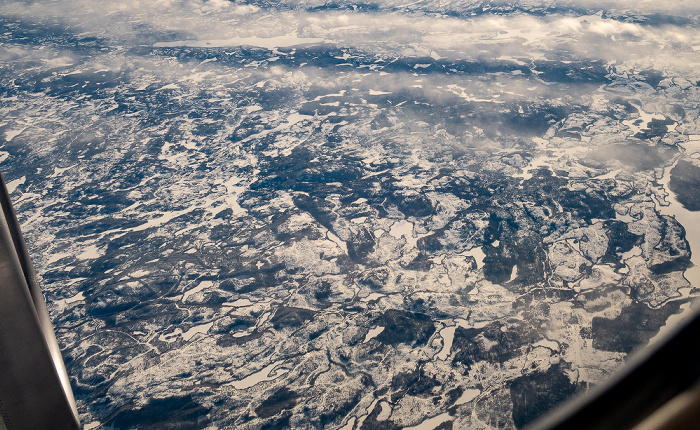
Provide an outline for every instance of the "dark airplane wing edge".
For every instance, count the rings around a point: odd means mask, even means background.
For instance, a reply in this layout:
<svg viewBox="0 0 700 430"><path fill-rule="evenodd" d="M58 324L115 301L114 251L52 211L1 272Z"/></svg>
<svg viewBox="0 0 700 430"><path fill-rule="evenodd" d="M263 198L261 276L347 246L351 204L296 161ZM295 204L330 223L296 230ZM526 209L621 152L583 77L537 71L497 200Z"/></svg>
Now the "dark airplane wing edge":
<svg viewBox="0 0 700 430"><path fill-rule="evenodd" d="M626 429L643 430L683 430L696 427L700 421L700 307L694 306L687 316L675 327L662 334L660 340L635 353L621 369L600 385L566 403L561 407L532 424L526 430L622 430Z"/></svg>
<svg viewBox="0 0 700 430"><path fill-rule="evenodd" d="M16 429L80 429L79 417L66 370L43 297L24 242L3 178L0 173L0 288L2 295L0 299L0 417L5 428L9 430Z"/></svg>

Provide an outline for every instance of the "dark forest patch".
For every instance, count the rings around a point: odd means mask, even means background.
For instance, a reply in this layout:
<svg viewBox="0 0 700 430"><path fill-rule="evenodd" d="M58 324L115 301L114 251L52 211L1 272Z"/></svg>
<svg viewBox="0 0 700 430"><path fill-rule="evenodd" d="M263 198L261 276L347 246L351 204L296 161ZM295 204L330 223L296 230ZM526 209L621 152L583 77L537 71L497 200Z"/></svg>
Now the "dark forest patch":
<svg viewBox="0 0 700 430"><path fill-rule="evenodd" d="M613 319L594 317L592 321L593 348L609 351L629 353L642 346L646 345L650 339L658 333L661 326L665 324L669 316L678 312L681 302L671 302L658 309L651 309L645 303L636 302L621 311L620 315Z"/></svg>
<svg viewBox="0 0 700 430"><path fill-rule="evenodd" d="M187 429L204 427L200 418L208 413L210 409L204 407L192 399L191 395L180 397L172 397L161 399L152 399L143 407L136 409L128 409L120 411L106 424L117 429L129 429L133 428L146 429Z"/></svg>
<svg viewBox="0 0 700 430"><path fill-rule="evenodd" d="M299 327L309 320L313 319L316 312L312 310L308 309L293 307L283 307L278 308L278 309L270 321L275 329L278 330L285 327Z"/></svg>
<svg viewBox="0 0 700 430"><path fill-rule="evenodd" d="M261 418L268 418L278 414L284 410L288 410L294 408L300 395L284 387L274 393L255 408L255 413Z"/></svg>
<svg viewBox="0 0 700 430"><path fill-rule="evenodd" d="M384 314L374 319L374 324L385 327L383 331L377 335L376 339L380 342L389 345L394 345L400 343L412 344L421 346L426 344L429 339L435 331L435 326L432 320L426 314L415 313L393 309L389 309Z"/></svg>
<svg viewBox="0 0 700 430"><path fill-rule="evenodd" d="M577 390L577 385L571 383L565 371L569 367L561 362L551 367L546 372L537 372L519 377L512 382L510 388L511 400L513 404L512 418L517 428L522 428L547 412L563 401L575 394Z"/></svg>

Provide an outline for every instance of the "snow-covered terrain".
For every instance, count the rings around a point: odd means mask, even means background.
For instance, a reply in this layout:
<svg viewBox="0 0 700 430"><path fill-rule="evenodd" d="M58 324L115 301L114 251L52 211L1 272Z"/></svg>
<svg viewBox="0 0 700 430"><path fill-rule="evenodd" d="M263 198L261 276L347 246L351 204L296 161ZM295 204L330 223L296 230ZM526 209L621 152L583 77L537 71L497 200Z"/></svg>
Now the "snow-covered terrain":
<svg viewBox="0 0 700 430"><path fill-rule="evenodd" d="M0 3L0 165L42 284L85 428L519 429L572 395L604 380L628 355L668 328L698 293L700 234L695 220L700 203L700 7L693 2L522 1L516 2L382 0L377 2L172 0L154 2L54 1Z"/></svg>

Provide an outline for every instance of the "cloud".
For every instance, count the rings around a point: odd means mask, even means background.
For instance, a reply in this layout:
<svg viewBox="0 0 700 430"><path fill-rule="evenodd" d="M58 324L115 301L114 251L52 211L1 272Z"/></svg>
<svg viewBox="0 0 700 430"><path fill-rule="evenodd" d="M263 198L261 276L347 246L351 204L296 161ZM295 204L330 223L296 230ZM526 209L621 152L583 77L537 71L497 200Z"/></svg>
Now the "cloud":
<svg viewBox="0 0 700 430"><path fill-rule="evenodd" d="M549 8L552 12L540 16L516 11L500 15L484 13L454 17L424 11L474 10L482 2L434 1L409 2L394 0L379 1L367 11L351 11L350 2L339 2L340 10L311 10L326 2L315 1L281 2L275 7L265 7L263 2L231 2L223 0L161 0L150 2L127 0L118 2L74 0L26 3L10 2L0 5L0 13L40 24L58 23L76 33L108 39L114 44L130 47L146 45L167 46L187 46L205 48L250 45L269 49L323 43L354 51L361 55L385 58L408 57L440 58L447 60L491 61L495 60L526 64L536 61L602 61L619 67L669 69L671 73L685 73L694 78L699 61L700 35L696 26L678 24L668 20L656 25L646 25L644 17L659 13L697 20L700 6L689 0L667 3L624 0L620 2L593 0L575 1L524 1L518 3L520 9ZM489 2L487 7L506 7L509 2Z"/></svg>

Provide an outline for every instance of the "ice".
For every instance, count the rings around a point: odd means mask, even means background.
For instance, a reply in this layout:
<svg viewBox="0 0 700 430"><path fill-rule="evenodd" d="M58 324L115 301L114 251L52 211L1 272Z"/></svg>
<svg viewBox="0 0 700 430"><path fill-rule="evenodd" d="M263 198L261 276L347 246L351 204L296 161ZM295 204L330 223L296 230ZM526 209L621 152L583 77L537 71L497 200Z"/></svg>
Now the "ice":
<svg viewBox="0 0 700 430"><path fill-rule="evenodd" d="M211 281L201 281L197 286L189 290L185 291L182 297L181 302L185 302L187 298L207 288L209 288L215 284Z"/></svg>
<svg viewBox="0 0 700 430"><path fill-rule="evenodd" d="M147 275L152 272L145 270L137 270L133 272L129 275L133 278L139 278Z"/></svg>
<svg viewBox="0 0 700 430"><path fill-rule="evenodd" d="M26 181L26 176L22 176L21 178L5 183L9 194L11 194L15 191L18 186L24 184Z"/></svg>
<svg viewBox="0 0 700 430"><path fill-rule="evenodd" d="M22 127L24 128L9 130L5 131L5 140L9 142L13 140L16 136L22 133L26 128L27 127Z"/></svg>
<svg viewBox="0 0 700 430"><path fill-rule="evenodd" d="M173 331L167 334L163 334L159 336L159 340L165 342L171 343L177 340L177 337L180 336L186 341L190 341L197 333L206 334L211 327L213 326L213 322L210 323L204 324L192 327L187 332L183 332L181 328L177 328Z"/></svg>
<svg viewBox="0 0 700 430"><path fill-rule="evenodd" d="M356 419L355 417L351 417L343 427L338 430L353 430Z"/></svg>
<svg viewBox="0 0 700 430"><path fill-rule="evenodd" d="M486 255L483 251L482 247L475 247L470 250L462 252L458 255L466 256L470 256L474 258L476 262L477 269L483 267L483 262ZM496 246L498 245L493 245Z"/></svg>
<svg viewBox="0 0 700 430"><path fill-rule="evenodd" d="M82 253L76 256L76 258L81 260L96 259L104 255L106 251L107 246L100 248L95 245L91 245L84 249Z"/></svg>
<svg viewBox="0 0 700 430"><path fill-rule="evenodd" d="M328 230L326 235L328 239L336 244L342 249L346 255L348 251L346 242L342 240L336 235L330 231L329 232Z"/></svg>
<svg viewBox="0 0 700 430"><path fill-rule="evenodd" d="M182 334L183 339L187 341L191 340L197 333L206 334L211 327L215 323L211 322L209 323L200 325L192 327L186 332Z"/></svg>
<svg viewBox="0 0 700 430"><path fill-rule="evenodd" d="M443 346L441 350L435 357L440 360L446 360L449 355L452 345L456 328L456 326L449 326L444 328L440 331L440 335L443 339Z"/></svg>
<svg viewBox="0 0 700 430"><path fill-rule="evenodd" d="M534 344L534 346L541 346L550 349L554 351L558 351L560 350L560 346L557 342L546 339L543 339Z"/></svg>
<svg viewBox="0 0 700 430"><path fill-rule="evenodd" d="M389 232L390 235L397 239L404 238L409 248L415 248L418 240L423 237L427 236L428 234L419 235L414 238L413 229L413 224L409 221L405 220L395 221Z"/></svg>
<svg viewBox="0 0 700 430"><path fill-rule="evenodd" d="M376 300L380 298L385 297L385 294L377 293L371 293L366 297L361 299L361 301L366 302L368 302Z"/></svg>
<svg viewBox="0 0 700 430"><path fill-rule="evenodd" d="M64 168L54 167L54 172L50 177L55 178L53 177L57 177L61 175L66 171L71 169L77 165L75 165Z"/></svg>
<svg viewBox="0 0 700 430"><path fill-rule="evenodd" d="M408 427L404 427L404 430L433 430L441 424L445 422L449 421L453 419L448 413L444 413L439 415L432 418L426 420L415 426Z"/></svg>
<svg viewBox="0 0 700 430"><path fill-rule="evenodd" d="M510 277L509 282L511 282L517 278L518 270L518 269L517 265L514 265L512 269Z"/></svg>
<svg viewBox="0 0 700 430"><path fill-rule="evenodd" d="M281 369L275 372L274 369L278 367L284 363L284 360L280 360L273 363L241 380L232 382L231 384L235 389L241 390L249 388L261 382L273 380L281 376L289 370L287 369Z"/></svg>
<svg viewBox="0 0 700 430"><path fill-rule="evenodd" d="M55 305L61 309L65 308L67 304L68 305L74 303L80 302L85 300L84 292L80 292L71 297L61 300L57 300L53 302Z"/></svg>
<svg viewBox="0 0 700 430"><path fill-rule="evenodd" d="M367 343L370 340L374 338L382 332L384 331L385 327L379 326L378 326L369 330L363 342L363 343Z"/></svg>
<svg viewBox="0 0 700 430"><path fill-rule="evenodd" d="M391 405L387 402L383 400L380 404L381 410L376 419L378 421L384 421L388 419L391 415L392 409Z"/></svg>
<svg viewBox="0 0 700 430"><path fill-rule="evenodd" d="M154 227L158 227L178 217L190 212L197 207L192 207L187 209L162 213L159 217L154 218L139 226L132 229L131 230L135 232L142 231Z"/></svg>
<svg viewBox="0 0 700 430"><path fill-rule="evenodd" d="M256 303L250 301L249 299L243 298L241 299L236 300L233 302L227 302L222 305L223 306L238 307L246 307L252 305Z"/></svg>
<svg viewBox="0 0 700 430"><path fill-rule="evenodd" d="M638 133L642 133L643 130L647 129L647 124L654 119L663 120L666 118L662 115L658 114L649 114L642 110L641 106L633 103L629 103L638 110L639 114L639 118L635 118L621 122L625 125L632 131L633 135Z"/></svg>
<svg viewBox="0 0 700 430"><path fill-rule="evenodd" d="M482 393L479 389L466 389L463 393L457 400L454 405L459 405L464 404L469 402Z"/></svg>

